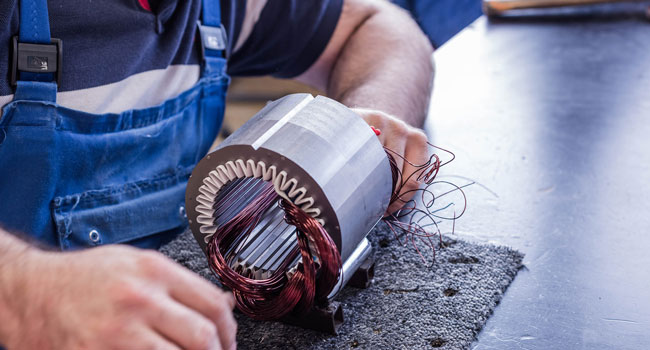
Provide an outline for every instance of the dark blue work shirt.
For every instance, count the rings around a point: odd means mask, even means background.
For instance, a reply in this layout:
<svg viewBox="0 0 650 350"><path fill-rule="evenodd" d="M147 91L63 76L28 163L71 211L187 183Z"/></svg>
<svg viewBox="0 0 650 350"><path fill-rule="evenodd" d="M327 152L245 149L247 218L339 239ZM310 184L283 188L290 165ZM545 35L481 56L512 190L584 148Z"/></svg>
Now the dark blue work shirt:
<svg viewBox="0 0 650 350"><path fill-rule="evenodd" d="M118 113L125 110L153 106L188 89L199 79L199 52L195 44L195 23L199 19L201 0L118 0L102 1L80 0L49 0L48 4L52 38L63 39L63 75L57 102L64 106L92 113ZM228 33L228 74L236 76L269 75L288 78L299 75L312 65L325 48L337 23L342 7L342 0L223 0L222 5L222 21ZM2 0L0 4L0 42L3 48L0 59L0 107L11 101L13 92L9 82L11 36L17 35L19 27L18 0Z"/></svg>

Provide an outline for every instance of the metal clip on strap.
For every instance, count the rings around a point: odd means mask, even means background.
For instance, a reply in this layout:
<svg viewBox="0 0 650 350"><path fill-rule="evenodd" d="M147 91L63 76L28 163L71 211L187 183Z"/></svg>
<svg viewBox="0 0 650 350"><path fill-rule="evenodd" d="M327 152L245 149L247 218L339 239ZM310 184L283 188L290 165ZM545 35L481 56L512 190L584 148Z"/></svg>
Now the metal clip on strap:
<svg viewBox="0 0 650 350"><path fill-rule="evenodd" d="M201 54L203 59L207 56L214 56L214 54L210 55L211 54L206 55L206 52L215 51L220 55L220 51L226 50L227 44L227 40L226 31L222 24L218 27L204 25L199 21L197 21L197 26L199 31L201 43Z"/></svg>
<svg viewBox="0 0 650 350"><path fill-rule="evenodd" d="M13 50L11 74L11 85L16 86L19 72L40 73L56 73L56 82L60 87L62 74L62 40L51 37L51 44L40 44L19 42L18 36L13 36Z"/></svg>

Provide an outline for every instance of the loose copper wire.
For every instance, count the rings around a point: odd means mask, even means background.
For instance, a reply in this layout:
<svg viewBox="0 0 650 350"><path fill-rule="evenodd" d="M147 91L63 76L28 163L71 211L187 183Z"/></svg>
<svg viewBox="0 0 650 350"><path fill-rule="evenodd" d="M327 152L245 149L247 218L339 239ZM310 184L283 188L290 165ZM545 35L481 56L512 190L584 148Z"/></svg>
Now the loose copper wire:
<svg viewBox="0 0 650 350"><path fill-rule="evenodd" d="M340 255L333 240L316 220L288 201L282 200L280 204L285 213L285 221L297 228L297 237L298 245L272 274L269 278L258 280L245 276L231 268L224 255L231 247L249 236L253 229L259 224L264 213L279 201L279 197L270 183L261 193L233 218L219 227L208 243L209 266L226 286L232 290L239 310L253 318L263 320L278 319L293 311L303 313L311 309L315 301L323 300L336 284L342 265ZM291 269L290 265L300 253L302 259L294 273L289 277L287 272ZM315 263L309 244L313 241L319 257L319 264Z"/></svg>
<svg viewBox="0 0 650 350"><path fill-rule="evenodd" d="M268 279L257 280L244 276L231 268L223 255L240 236L247 237L259 222L264 212L274 205L279 197L270 185L263 192L234 217L219 228L208 243L209 266L219 277L224 285L232 289L234 295L240 310L244 313L252 317L259 315L263 317L268 314L282 314L286 309L290 310L298 303L303 284L295 280L301 277L298 276L288 281L285 271L288 267L288 259ZM296 248L289 256L294 260L298 253Z"/></svg>
<svg viewBox="0 0 650 350"><path fill-rule="evenodd" d="M390 201L390 205L397 201L404 203L403 207L395 213L389 213L383 219L400 244L406 245L410 242L423 261L427 261L418 246L418 241L432 250L432 265L435 260L435 245L432 238L438 236L438 244L442 246L442 234L438 225L443 220L452 220L452 234L455 229L455 221L466 212L467 202L463 188L473 184L473 182L467 185L459 186L447 181L435 180L441 167L449 163L455 159L455 154L449 150L427 143L432 148L448 154L450 158L443 162L437 154L433 153L424 164L414 164L398 153L386 148L393 178L393 194ZM458 215L455 210L453 217L445 217L435 213L446 209L455 204L454 202L440 208L434 209L437 200L455 191L461 192L462 198L462 209ZM397 165L395 157L401 158L405 162L416 169L405 178ZM452 185L453 189L436 196L430 187L442 184ZM413 177L424 186L411 190L402 192L404 187ZM418 192L421 194L419 206L414 199ZM425 229L428 227L435 227L432 231ZM405 241L400 240L401 235L405 237ZM423 224L422 220L429 221ZM425 198L429 195L430 199Z"/></svg>
<svg viewBox="0 0 650 350"><path fill-rule="evenodd" d="M316 286L316 292L315 296L318 301L324 301L337 283L341 271L342 265L340 254L335 243L323 227L314 219L289 201L282 200L282 208L286 211L285 220L291 225L295 226L300 232L313 239L320 259L319 274Z"/></svg>

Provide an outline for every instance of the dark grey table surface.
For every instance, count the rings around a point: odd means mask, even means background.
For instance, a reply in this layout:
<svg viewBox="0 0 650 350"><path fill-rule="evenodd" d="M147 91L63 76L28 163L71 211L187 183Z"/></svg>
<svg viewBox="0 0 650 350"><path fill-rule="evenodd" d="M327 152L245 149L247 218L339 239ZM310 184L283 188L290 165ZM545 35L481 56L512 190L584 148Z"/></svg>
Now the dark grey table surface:
<svg viewBox="0 0 650 350"><path fill-rule="evenodd" d="M525 253L525 269L520 272L474 344L475 349L650 349L650 163L650 24L639 11L617 15L530 17L493 21L482 18L434 53L438 71L427 128L435 143L453 150L458 159L443 170L442 175L458 175L473 179L482 185L467 187L468 211L456 224L456 235L470 240L509 245Z"/></svg>

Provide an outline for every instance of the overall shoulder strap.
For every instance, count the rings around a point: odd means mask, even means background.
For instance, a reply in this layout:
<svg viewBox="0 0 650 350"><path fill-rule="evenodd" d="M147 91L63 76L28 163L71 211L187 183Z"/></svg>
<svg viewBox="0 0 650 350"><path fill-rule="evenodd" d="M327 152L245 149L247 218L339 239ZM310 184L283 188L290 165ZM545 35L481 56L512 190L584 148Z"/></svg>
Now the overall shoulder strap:
<svg viewBox="0 0 650 350"><path fill-rule="evenodd" d="M14 99L35 99L56 102L57 83L60 83L62 62L62 44L61 40L50 37L50 29L47 4L47 0L20 0L20 20L19 35L13 38L11 81L12 85L16 86L16 91Z"/></svg>
<svg viewBox="0 0 650 350"><path fill-rule="evenodd" d="M220 0L202 0L202 20L197 24L201 41L201 47L203 62L203 75L210 75L219 74L224 67L222 61L227 45L227 37L225 29L221 22Z"/></svg>
<svg viewBox="0 0 650 350"><path fill-rule="evenodd" d="M47 44L51 44L50 35L50 30L47 3L47 0L20 0L20 27L19 38L21 43Z"/></svg>
<svg viewBox="0 0 650 350"><path fill-rule="evenodd" d="M220 0L202 0L202 21L203 25L207 26L216 27L221 27L221 21Z"/></svg>

